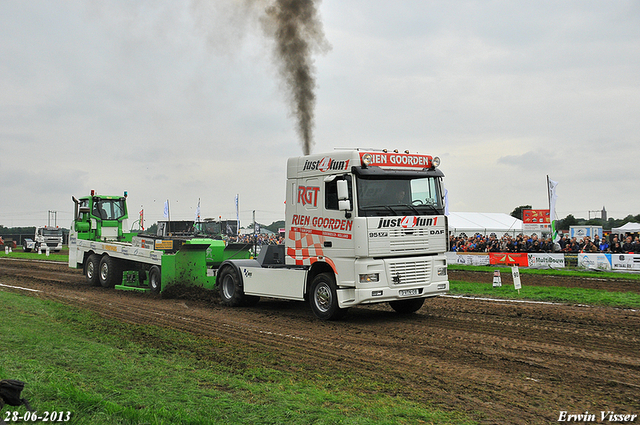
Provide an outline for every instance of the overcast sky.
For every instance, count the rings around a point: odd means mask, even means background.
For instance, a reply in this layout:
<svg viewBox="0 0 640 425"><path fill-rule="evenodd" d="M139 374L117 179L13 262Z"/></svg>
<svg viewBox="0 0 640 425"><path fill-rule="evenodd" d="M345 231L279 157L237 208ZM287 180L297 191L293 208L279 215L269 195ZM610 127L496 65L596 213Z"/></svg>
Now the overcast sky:
<svg viewBox="0 0 640 425"><path fill-rule="evenodd" d="M105 195L128 191L131 217L144 207L147 226L162 218L165 199L170 201L172 219L193 219L199 198L202 217L235 218L234 195L239 194L241 224L248 225L255 209L258 222L269 224L284 217L284 189L286 158L303 154L272 55L273 41L264 36L260 21L267 0L85 0L0 0L0 224L9 227L47 224L47 211L58 211L58 224L68 228L73 208L71 197L85 196L92 188ZM329 49L313 57L317 80L313 153L329 152L336 147L369 147L408 150L441 157L451 211L509 213L520 204L547 209L546 175L558 182L557 215L583 217L605 206L610 218L640 214L640 1L432 1L324 0L318 7Z"/></svg>

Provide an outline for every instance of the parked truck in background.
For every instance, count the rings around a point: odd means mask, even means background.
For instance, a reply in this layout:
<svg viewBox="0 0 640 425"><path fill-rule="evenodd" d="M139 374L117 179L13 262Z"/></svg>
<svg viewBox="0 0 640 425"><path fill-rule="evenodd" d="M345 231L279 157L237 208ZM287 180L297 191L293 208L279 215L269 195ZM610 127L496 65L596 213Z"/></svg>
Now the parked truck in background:
<svg viewBox="0 0 640 425"><path fill-rule="evenodd" d="M47 248L51 251L61 251L63 243L63 230L55 225L55 227L49 226L45 226L43 227L37 227L35 231L34 239L26 238L23 241L23 251L26 252L42 250L46 250Z"/></svg>
<svg viewBox="0 0 640 425"><path fill-rule="evenodd" d="M325 154L290 158L287 163L285 222L285 245L264 246L257 258L251 258L246 251L220 241L198 238L185 239L147 236L125 231L126 197L91 196L75 200L76 208L69 240L69 266L82 267L89 282L122 289L145 288L162 291L175 284L195 285L218 290L223 304L234 307L254 304L262 297L307 301L316 317L325 320L341 318L351 306L388 302L399 314L416 312L428 297L445 294L449 288L446 257L447 241L447 218L444 213L443 174L438 168L439 159L426 155L367 149L348 149Z"/></svg>

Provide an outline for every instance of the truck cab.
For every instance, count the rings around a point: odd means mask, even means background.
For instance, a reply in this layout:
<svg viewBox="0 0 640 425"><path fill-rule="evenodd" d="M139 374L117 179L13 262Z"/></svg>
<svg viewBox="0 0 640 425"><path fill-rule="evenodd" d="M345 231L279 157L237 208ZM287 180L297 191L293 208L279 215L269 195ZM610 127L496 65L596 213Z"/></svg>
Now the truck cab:
<svg viewBox="0 0 640 425"><path fill-rule="evenodd" d="M55 225L55 227L49 226L45 226L43 227L37 227L35 230L34 239L26 238L23 242L23 251L26 252L42 250L47 250L59 252L62 248L63 240L63 230Z"/></svg>
<svg viewBox="0 0 640 425"><path fill-rule="evenodd" d="M443 173L438 169L439 159L426 155L367 149L351 149L288 159L287 166L285 248L274 256L279 260L236 263L236 277L243 292L252 296L259 295L308 300L315 315L322 319L334 319L342 316L350 306L387 302L399 313L409 313L419 310L426 298L446 293L449 288L445 253L447 248L447 219L444 213ZM277 273L278 278L268 277ZM224 290L220 295L225 300Z"/></svg>
<svg viewBox="0 0 640 425"><path fill-rule="evenodd" d="M73 226L78 239L98 241L130 241L134 233L126 233L128 215L126 201L127 193L125 192L124 196L98 196L92 189L91 196L83 197L79 199L73 198L75 204L74 219Z"/></svg>

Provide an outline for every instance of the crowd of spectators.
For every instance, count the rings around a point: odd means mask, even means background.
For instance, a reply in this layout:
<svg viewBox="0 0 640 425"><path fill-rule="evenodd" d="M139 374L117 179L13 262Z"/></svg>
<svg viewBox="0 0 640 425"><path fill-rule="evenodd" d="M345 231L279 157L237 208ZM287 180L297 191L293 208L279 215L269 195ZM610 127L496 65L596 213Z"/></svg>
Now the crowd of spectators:
<svg viewBox="0 0 640 425"><path fill-rule="evenodd" d="M499 238L493 233L489 235L476 234L470 237L464 234L449 237L449 250L456 252L517 252L538 253L542 252L551 253L596 253L600 252L611 253L633 253L640 254L640 240L638 236L627 235L625 236L611 235L601 238L597 235L592 238L587 236L579 240L575 237L562 236L555 244L551 238L540 237L536 234L511 236L507 234ZM243 243L261 245L273 245L284 244L284 237L278 234L246 234L237 236L225 237L226 241L232 243Z"/></svg>
<svg viewBox="0 0 640 425"><path fill-rule="evenodd" d="M579 240L575 237L571 238L563 236L555 244L551 238L542 238L535 234L530 236L521 234L516 236L506 235L499 238L493 233L488 236L479 234L471 236L462 235L449 237L449 251L462 252L523 252L532 253L539 252L578 253L582 252L591 253L605 252L610 253L640 253L640 241L638 237L629 235L622 237L611 235L601 238L597 234L592 238L587 236Z"/></svg>
<svg viewBox="0 0 640 425"><path fill-rule="evenodd" d="M284 244L284 238L278 234L258 234L254 236L253 234L245 234L236 236L226 237L225 240L230 243L243 243L261 245L273 245Z"/></svg>

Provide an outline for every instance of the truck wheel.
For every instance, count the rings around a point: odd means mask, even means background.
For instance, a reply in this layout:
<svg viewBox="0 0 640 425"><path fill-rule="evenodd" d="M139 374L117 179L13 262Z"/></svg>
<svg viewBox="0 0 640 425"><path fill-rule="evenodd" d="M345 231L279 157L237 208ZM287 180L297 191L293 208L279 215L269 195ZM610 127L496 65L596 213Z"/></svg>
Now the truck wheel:
<svg viewBox="0 0 640 425"><path fill-rule="evenodd" d="M100 258L97 254L91 254L87 259L84 265L84 272L87 282L92 286L100 286L99 276L99 272Z"/></svg>
<svg viewBox="0 0 640 425"><path fill-rule="evenodd" d="M317 317L323 320L335 320L344 316L348 309L343 309L339 308L338 304L336 284L333 274L329 273L321 273L314 278L311 284L311 288L309 300L312 311Z"/></svg>
<svg viewBox="0 0 640 425"><path fill-rule="evenodd" d="M402 314L409 314L413 313L417 311L421 308L424 303L425 299L423 298L415 298L413 299L394 301L389 302L389 304L397 313Z"/></svg>
<svg viewBox="0 0 640 425"><path fill-rule="evenodd" d="M225 267L219 274L217 279L221 300L223 305L234 307L240 306L245 303L244 294L240 281L240 279L235 269L231 267Z"/></svg>
<svg viewBox="0 0 640 425"><path fill-rule="evenodd" d="M31 249L27 247L27 243L26 240L23 244L23 252L31 252Z"/></svg>
<svg viewBox="0 0 640 425"><path fill-rule="evenodd" d="M99 270L99 280L102 287L109 288L113 287L117 284L122 284L122 270L121 266L117 260L113 258L108 255L104 255L100 261Z"/></svg>
<svg viewBox="0 0 640 425"><path fill-rule="evenodd" d="M152 292L157 293L161 292L161 269L155 265L150 268L148 277L149 281L149 286Z"/></svg>

